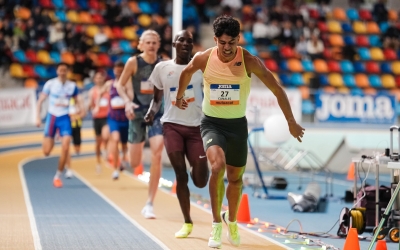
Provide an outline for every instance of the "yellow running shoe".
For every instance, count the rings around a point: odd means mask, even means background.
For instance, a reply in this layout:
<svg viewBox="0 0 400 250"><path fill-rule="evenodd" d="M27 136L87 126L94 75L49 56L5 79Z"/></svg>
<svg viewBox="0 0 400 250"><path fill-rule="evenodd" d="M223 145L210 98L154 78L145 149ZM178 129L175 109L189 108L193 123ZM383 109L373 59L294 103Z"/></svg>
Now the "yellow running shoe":
<svg viewBox="0 0 400 250"><path fill-rule="evenodd" d="M184 238L188 237L188 234L189 236L193 228L193 224L187 223L185 223L179 231L175 233L175 237L178 238Z"/></svg>
<svg viewBox="0 0 400 250"><path fill-rule="evenodd" d="M238 226L236 221L234 222L230 222L229 219L229 211L227 211L222 214L222 218L227 225L228 226L228 230L227 237L229 242L233 245L237 247L240 245L240 236L238 230Z"/></svg>

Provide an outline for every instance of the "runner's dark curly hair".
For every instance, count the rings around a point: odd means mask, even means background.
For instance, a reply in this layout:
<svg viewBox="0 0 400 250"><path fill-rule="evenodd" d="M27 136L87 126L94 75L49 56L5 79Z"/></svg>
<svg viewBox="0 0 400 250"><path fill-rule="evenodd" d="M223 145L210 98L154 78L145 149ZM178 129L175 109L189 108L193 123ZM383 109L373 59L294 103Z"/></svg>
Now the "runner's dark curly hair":
<svg viewBox="0 0 400 250"><path fill-rule="evenodd" d="M240 31L240 26L239 22L232 17L233 16L224 15L216 18L213 24L214 36L219 37L225 34L232 37L236 37L239 35Z"/></svg>

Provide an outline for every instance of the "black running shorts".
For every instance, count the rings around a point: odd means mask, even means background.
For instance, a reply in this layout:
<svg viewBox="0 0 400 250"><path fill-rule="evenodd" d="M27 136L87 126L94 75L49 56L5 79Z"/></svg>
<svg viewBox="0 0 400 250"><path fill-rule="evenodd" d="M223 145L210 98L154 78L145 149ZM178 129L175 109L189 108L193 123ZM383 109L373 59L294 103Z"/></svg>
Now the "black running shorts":
<svg viewBox="0 0 400 250"><path fill-rule="evenodd" d="M77 146L81 145L82 140L81 139L81 127L75 127L73 128L72 129L72 137L73 145Z"/></svg>
<svg viewBox="0 0 400 250"><path fill-rule="evenodd" d="M103 126L107 125L107 118L94 118L93 121L93 126L95 133L96 136L101 136Z"/></svg>
<svg viewBox="0 0 400 250"><path fill-rule="evenodd" d="M236 167L241 167L245 166L247 162L248 146L247 144L248 134L247 120L246 117L231 119L225 119L212 117L208 116L204 116L201 122L200 130L203 142L204 149L207 153L207 149L211 146L216 145L222 148L225 153L226 164Z"/></svg>

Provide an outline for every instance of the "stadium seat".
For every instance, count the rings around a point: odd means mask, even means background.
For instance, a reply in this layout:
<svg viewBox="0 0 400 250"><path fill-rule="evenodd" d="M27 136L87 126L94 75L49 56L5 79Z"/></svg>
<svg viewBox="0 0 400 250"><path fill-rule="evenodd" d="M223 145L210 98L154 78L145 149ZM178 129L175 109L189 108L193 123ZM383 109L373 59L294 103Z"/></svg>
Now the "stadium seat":
<svg viewBox="0 0 400 250"><path fill-rule="evenodd" d="M323 53L323 57L326 59L328 59L332 58L332 52L330 48L326 48L325 46Z"/></svg>
<svg viewBox="0 0 400 250"><path fill-rule="evenodd" d="M254 44L254 40L253 37L252 32L248 31L244 31L243 34L243 36L247 44L252 44L250 45Z"/></svg>
<svg viewBox="0 0 400 250"><path fill-rule="evenodd" d="M342 33L342 28L339 22L337 21L335 21L331 20L333 21L328 21L328 31L331 33Z"/></svg>
<svg viewBox="0 0 400 250"><path fill-rule="evenodd" d="M36 52L33 50L29 49L25 52L25 56L28 62L29 61L31 63L36 63L37 61Z"/></svg>
<svg viewBox="0 0 400 250"><path fill-rule="evenodd" d="M289 59L288 62L288 67L289 71L296 72L302 72L303 70L303 68L301 62L297 59Z"/></svg>
<svg viewBox="0 0 400 250"><path fill-rule="evenodd" d="M132 56L128 54L127 54L123 54L121 57L121 61L124 63L128 62L126 61Z"/></svg>
<svg viewBox="0 0 400 250"><path fill-rule="evenodd" d="M370 60L371 58L370 52L368 48L359 48L358 50L358 54L361 60Z"/></svg>
<svg viewBox="0 0 400 250"><path fill-rule="evenodd" d="M64 3L68 10L69 9L78 9L79 7L76 2L76 0L64 0Z"/></svg>
<svg viewBox="0 0 400 250"><path fill-rule="evenodd" d="M304 80L302 74L298 73L293 73L290 78L290 81L292 85L299 86L304 85Z"/></svg>
<svg viewBox="0 0 400 250"><path fill-rule="evenodd" d="M70 65L74 64L75 60L75 59L74 55L70 52L62 52L61 55L61 61L67 63L69 65Z"/></svg>
<svg viewBox="0 0 400 250"><path fill-rule="evenodd" d="M282 46L280 49L280 53L283 58L290 58L294 57L295 54L294 53L293 49L291 47L287 46Z"/></svg>
<svg viewBox="0 0 400 250"><path fill-rule="evenodd" d="M340 87L344 86L342 75L338 73L330 73L328 76L328 80L330 85L336 87Z"/></svg>
<svg viewBox="0 0 400 250"><path fill-rule="evenodd" d="M22 68L26 77L37 77L37 74L36 74L32 65L26 65L28 64L24 65L23 64Z"/></svg>
<svg viewBox="0 0 400 250"><path fill-rule="evenodd" d="M61 62L61 57L59 52L57 51L52 51L48 54L50 54L50 58L53 62L53 63L57 64Z"/></svg>
<svg viewBox="0 0 400 250"><path fill-rule="evenodd" d="M250 53L254 55L258 55L258 51L256 47L253 45L245 45L244 48Z"/></svg>
<svg viewBox="0 0 400 250"><path fill-rule="evenodd" d="M26 77L21 64L17 63L12 63L10 66L10 75L13 77L19 78L23 78Z"/></svg>
<svg viewBox="0 0 400 250"><path fill-rule="evenodd" d="M93 38L98 32L99 34L100 29L99 31L99 26L97 25L89 25L86 30L86 33L88 36Z"/></svg>
<svg viewBox="0 0 400 250"><path fill-rule="evenodd" d="M55 16L58 20L62 22L66 22L67 21L67 17L65 12L63 11L65 10L58 10L56 11L55 12Z"/></svg>
<svg viewBox="0 0 400 250"><path fill-rule="evenodd" d="M385 33L390 26L388 22L381 22L380 24L379 22L379 27L381 32L384 33Z"/></svg>
<svg viewBox="0 0 400 250"><path fill-rule="evenodd" d="M353 95L363 95L364 93L362 89L355 87L350 89L350 93Z"/></svg>
<svg viewBox="0 0 400 250"><path fill-rule="evenodd" d="M45 50L39 50L37 53L37 58L38 62L39 62L43 64L52 64L53 62L50 57L49 52Z"/></svg>
<svg viewBox="0 0 400 250"><path fill-rule="evenodd" d="M350 87L351 88L356 87L356 83L353 75L349 74L344 74L343 76L343 80L344 84L346 87Z"/></svg>
<svg viewBox="0 0 400 250"><path fill-rule="evenodd" d="M396 52L394 50L390 49L384 49L383 53L386 60L396 60L397 58Z"/></svg>
<svg viewBox="0 0 400 250"><path fill-rule="evenodd" d="M312 61L308 60L302 60L303 71L304 70L306 72L314 72L314 66Z"/></svg>
<svg viewBox="0 0 400 250"><path fill-rule="evenodd" d="M283 85L290 85L291 80L289 76L286 74L280 74L279 77L280 80Z"/></svg>
<svg viewBox="0 0 400 250"><path fill-rule="evenodd" d="M329 41L332 46L344 46L344 43L343 36L342 36L338 34L333 34L329 36Z"/></svg>
<svg viewBox="0 0 400 250"><path fill-rule="evenodd" d="M344 36L344 40L345 44L351 46L355 45L355 42L353 36L349 35L345 35L347 36Z"/></svg>
<svg viewBox="0 0 400 250"><path fill-rule="evenodd" d="M98 62L99 66L104 67L108 67L112 66L112 62L110 58L107 54L103 53L98 55Z"/></svg>
<svg viewBox="0 0 400 250"><path fill-rule="evenodd" d="M271 59L268 59L264 61L265 65L270 71L277 72L278 70L279 69L277 64L275 60Z"/></svg>
<svg viewBox="0 0 400 250"><path fill-rule="evenodd" d="M77 4L82 8L80 9L88 9L88 1L86 0L77 0Z"/></svg>
<svg viewBox="0 0 400 250"><path fill-rule="evenodd" d="M131 46L130 42L126 40L120 40L119 43L119 45L121 49L124 53L133 53L133 48Z"/></svg>
<svg viewBox="0 0 400 250"><path fill-rule="evenodd" d="M100 10L101 8L98 0L89 0L88 3L88 7L91 9L96 10Z"/></svg>
<svg viewBox="0 0 400 250"><path fill-rule="evenodd" d="M53 78L57 77L57 71L55 66L50 66L49 68L48 66L47 73L49 78Z"/></svg>
<svg viewBox="0 0 400 250"><path fill-rule="evenodd" d="M13 52L13 56L17 62L26 63L28 62L27 57L26 59L25 52L22 50L17 50Z"/></svg>
<svg viewBox="0 0 400 250"><path fill-rule="evenodd" d="M394 77L390 74L383 74L385 75L381 75L381 83L383 87L389 89L394 88L396 87L396 83Z"/></svg>
<svg viewBox="0 0 400 250"><path fill-rule="evenodd" d="M122 31L122 33L125 39L132 40L136 40L138 38L136 33L136 29L132 26L127 26L129 27L124 27Z"/></svg>
<svg viewBox="0 0 400 250"><path fill-rule="evenodd" d="M395 79L396 85L399 89L400 87L400 76L396 76Z"/></svg>
<svg viewBox="0 0 400 250"><path fill-rule="evenodd" d="M381 40L380 42L380 37L376 35L371 35L370 37L369 35L369 40L370 46L375 47L382 47Z"/></svg>
<svg viewBox="0 0 400 250"><path fill-rule="evenodd" d="M150 16L146 14L143 14L139 16L137 20L138 20L138 24L145 28L151 25L152 23L152 18Z"/></svg>
<svg viewBox="0 0 400 250"><path fill-rule="evenodd" d="M301 93L301 96L303 100L309 99L310 97L310 90L308 86L299 86L298 89Z"/></svg>
<svg viewBox="0 0 400 250"><path fill-rule="evenodd" d="M378 63L371 61L368 62L367 61L365 65L366 69L366 70L368 74L379 74L380 72L380 68L378 64Z"/></svg>
<svg viewBox="0 0 400 250"><path fill-rule="evenodd" d="M391 21L397 21L398 19L398 14L396 10L390 9L388 11L388 19Z"/></svg>
<svg viewBox="0 0 400 250"><path fill-rule="evenodd" d="M346 13L348 18L352 21L357 20L359 20L359 15L357 10L352 8L348 8L350 9L347 9Z"/></svg>
<svg viewBox="0 0 400 250"><path fill-rule="evenodd" d="M311 8L309 10L309 14L311 18L316 19L320 18L319 17L319 11L317 9Z"/></svg>
<svg viewBox="0 0 400 250"><path fill-rule="evenodd" d="M376 22L372 21L366 24L366 29L368 34L380 34L380 30L378 24Z"/></svg>
<svg viewBox="0 0 400 250"><path fill-rule="evenodd" d="M54 6L56 9L60 9L64 7L64 3L63 0L52 0L52 2Z"/></svg>
<svg viewBox="0 0 400 250"><path fill-rule="evenodd" d="M52 8L54 7L51 1L52 0L39 0L39 5L43 8Z"/></svg>
<svg viewBox="0 0 400 250"><path fill-rule="evenodd" d="M35 65L34 68L35 73L41 78L49 78L47 71L47 69L42 65Z"/></svg>
<svg viewBox="0 0 400 250"><path fill-rule="evenodd" d="M356 46L364 47L368 47L370 45L369 40L365 35L357 35L355 41L356 39Z"/></svg>
<svg viewBox="0 0 400 250"><path fill-rule="evenodd" d="M328 28L326 23L321 21L317 23L318 29L323 33L328 32Z"/></svg>
<svg viewBox="0 0 400 250"><path fill-rule="evenodd" d="M306 100L302 100L302 112L303 114L307 114L309 115L314 114L315 111L315 107L311 100L307 99Z"/></svg>
<svg viewBox="0 0 400 250"><path fill-rule="evenodd" d="M377 94L377 90L375 88L369 87L367 88L365 88L364 91L363 91L365 95L375 95Z"/></svg>
<svg viewBox="0 0 400 250"><path fill-rule="evenodd" d="M365 65L363 62L357 61L353 63L354 69L354 71L360 73L364 73L366 72Z"/></svg>
<svg viewBox="0 0 400 250"><path fill-rule="evenodd" d="M338 62L336 61L330 60L332 61L328 61L328 64L327 62L329 72L341 72L341 68Z"/></svg>
<svg viewBox="0 0 400 250"><path fill-rule="evenodd" d="M153 12L150 4L146 1L139 1L138 6L142 13L147 14L153 14Z"/></svg>
<svg viewBox="0 0 400 250"><path fill-rule="evenodd" d="M340 87L338 87L337 90L338 93L345 94L349 94L350 93L350 89L344 86Z"/></svg>
<svg viewBox="0 0 400 250"><path fill-rule="evenodd" d="M400 61L396 61L392 63L391 67L393 74L398 75L400 75Z"/></svg>
<svg viewBox="0 0 400 250"><path fill-rule="evenodd" d="M319 75L319 81L321 86L328 86L329 84L327 75L323 74Z"/></svg>
<svg viewBox="0 0 400 250"><path fill-rule="evenodd" d="M349 33L353 31L352 28L351 24L347 23L343 23L341 24L343 32Z"/></svg>
<svg viewBox="0 0 400 250"><path fill-rule="evenodd" d="M134 14L137 14L141 13L141 10L140 10L138 5L136 1L129 1L128 4L129 7Z"/></svg>
<svg viewBox="0 0 400 250"><path fill-rule="evenodd" d="M378 88L382 87L382 85L380 77L377 75L370 75L368 76L369 82L371 87Z"/></svg>
<svg viewBox="0 0 400 250"><path fill-rule="evenodd" d="M287 61L285 60L283 60L279 62L279 68L283 71L287 71L289 70Z"/></svg>
<svg viewBox="0 0 400 250"><path fill-rule="evenodd" d="M25 79L24 83L24 87L26 88L30 88L37 89L38 87L38 83L35 79L31 78L26 78L28 79Z"/></svg>
<svg viewBox="0 0 400 250"><path fill-rule="evenodd" d="M348 60L344 60L340 62L341 72L346 74L350 74L354 73L354 68L352 63Z"/></svg>
<svg viewBox="0 0 400 250"><path fill-rule="evenodd" d="M303 73L303 76L304 84L309 85L312 77L313 79L315 76L315 74L310 72L305 72L307 73Z"/></svg>
<svg viewBox="0 0 400 250"><path fill-rule="evenodd" d="M92 19L90 13L89 13L85 11L82 11L79 13L79 17L80 23L89 24L91 24L92 23Z"/></svg>
<svg viewBox="0 0 400 250"><path fill-rule="evenodd" d="M366 9L360 9L359 12L359 16L361 20L367 21L372 20L372 15L370 11Z"/></svg>
<svg viewBox="0 0 400 250"><path fill-rule="evenodd" d="M387 62L382 62L380 66L381 72L384 73L391 74L392 72L391 64Z"/></svg>
<svg viewBox="0 0 400 250"><path fill-rule="evenodd" d="M345 21L347 18L346 14L344 10L345 9L339 8L334 8L333 11L333 18L340 21Z"/></svg>
<svg viewBox="0 0 400 250"><path fill-rule="evenodd" d="M357 86L361 88L365 88L370 86L368 77L366 76L368 75L362 74L356 74L355 77L355 81Z"/></svg>
<svg viewBox="0 0 400 250"><path fill-rule="evenodd" d="M22 6L18 6L14 7L14 14L15 18L17 18L25 20L29 19L31 17L31 13L30 9L27 8Z"/></svg>
<svg viewBox="0 0 400 250"><path fill-rule="evenodd" d="M315 59L313 63L314 65L315 71L318 73L327 73L328 71L328 67L325 60L320 59L316 59L316 61Z"/></svg>
<svg viewBox="0 0 400 250"><path fill-rule="evenodd" d="M367 31L366 27L364 23L360 21L354 21L353 24L353 31L357 34L363 34L367 33Z"/></svg>
<svg viewBox="0 0 400 250"><path fill-rule="evenodd" d="M115 26L113 27L112 28L112 33L115 39L122 39L123 37L122 31L120 27L116 26Z"/></svg>
<svg viewBox="0 0 400 250"><path fill-rule="evenodd" d="M66 16L69 21L73 23L77 23L79 22L79 18L78 13L74 10L70 10L68 11Z"/></svg>

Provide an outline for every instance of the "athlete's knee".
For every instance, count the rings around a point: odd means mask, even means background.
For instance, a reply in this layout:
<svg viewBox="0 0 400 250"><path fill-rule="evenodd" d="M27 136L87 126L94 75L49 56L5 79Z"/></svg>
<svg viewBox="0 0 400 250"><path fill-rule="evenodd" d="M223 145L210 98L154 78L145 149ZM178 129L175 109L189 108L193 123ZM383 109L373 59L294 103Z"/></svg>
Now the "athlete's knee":
<svg viewBox="0 0 400 250"><path fill-rule="evenodd" d="M48 157L49 156L51 152L50 149L43 149L43 152L44 156Z"/></svg>
<svg viewBox="0 0 400 250"><path fill-rule="evenodd" d="M183 172L184 171L180 172L176 172L176 179L178 183L183 184L187 184L188 182L188 176L187 172Z"/></svg>
<svg viewBox="0 0 400 250"><path fill-rule="evenodd" d="M206 176L199 176L201 177L193 175L193 173L191 173L193 182L195 186L199 188L203 188L207 185L208 179L208 175Z"/></svg>
<svg viewBox="0 0 400 250"><path fill-rule="evenodd" d="M242 175L239 175L235 176L230 176L228 177L228 181L229 185L240 186L244 185L243 184L243 182Z"/></svg>

